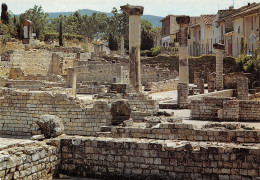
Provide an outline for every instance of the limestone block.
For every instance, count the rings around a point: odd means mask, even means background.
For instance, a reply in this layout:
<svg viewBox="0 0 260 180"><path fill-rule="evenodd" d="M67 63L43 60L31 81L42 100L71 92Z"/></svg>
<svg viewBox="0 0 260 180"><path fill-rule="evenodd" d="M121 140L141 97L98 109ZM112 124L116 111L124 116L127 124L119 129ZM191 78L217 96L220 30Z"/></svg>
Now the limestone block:
<svg viewBox="0 0 260 180"><path fill-rule="evenodd" d="M56 116L50 115L44 114L46 115L41 115L39 120L35 122L38 124L39 128L40 129L42 134L47 138L51 138L56 137L64 133L64 126L61 120Z"/></svg>

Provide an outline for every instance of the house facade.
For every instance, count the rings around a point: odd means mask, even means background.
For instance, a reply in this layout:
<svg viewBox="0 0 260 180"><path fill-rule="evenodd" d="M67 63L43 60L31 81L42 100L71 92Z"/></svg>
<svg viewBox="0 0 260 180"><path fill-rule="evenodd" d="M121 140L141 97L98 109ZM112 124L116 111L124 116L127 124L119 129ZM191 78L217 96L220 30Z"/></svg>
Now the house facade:
<svg viewBox="0 0 260 180"><path fill-rule="evenodd" d="M257 47L259 43L260 29L260 3L247 3L249 4L238 9L231 8L224 10L219 10L217 14L202 15L197 17L190 17L190 23L188 29L188 51L190 56L199 56L205 54L216 54L215 50L212 45L216 43L221 43L225 45L225 53L230 56L237 57L240 55L241 37L244 37L248 47L247 53L250 55L253 49ZM176 21L177 16L173 15L169 15L161 20L162 24L161 37L157 36L157 38L161 38L161 41L156 40L155 44L162 46L167 47L171 46L174 47L178 47L178 36L179 26Z"/></svg>
<svg viewBox="0 0 260 180"><path fill-rule="evenodd" d="M190 39L188 42L189 50L189 54L192 56L199 56L203 54L212 54L213 52L213 42L212 38L213 34L212 27L212 23L216 15L202 15L199 17L193 17L191 18L191 22L189 26L189 35Z"/></svg>
<svg viewBox="0 0 260 180"><path fill-rule="evenodd" d="M178 46L177 39L178 39L177 34L179 30L179 24L177 24L176 19L177 16L173 15L168 15L159 22L162 22L162 46L166 47L171 46Z"/></svg>
<svg viewBox="0 0 260 180"><path fill-rule="evenodd" d="M233 54L231 54L235 57L238 57L240 53L240 49L241 39L242 35L245 39L246 44L247 42L248 49L247 54L251 54L253 49L255 49L258 45L259 41L260 17L260 3L253 3L243 7L238 11L231 16L233 20L234 27L233 44Z"/></svg>

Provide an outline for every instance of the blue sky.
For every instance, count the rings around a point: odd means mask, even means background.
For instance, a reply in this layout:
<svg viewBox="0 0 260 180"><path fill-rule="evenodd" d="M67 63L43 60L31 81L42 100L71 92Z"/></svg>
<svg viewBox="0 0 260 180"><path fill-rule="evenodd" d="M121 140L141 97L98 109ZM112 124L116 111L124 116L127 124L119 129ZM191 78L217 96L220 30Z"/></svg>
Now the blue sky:
<svg viewBox="0 0 260 180"><path fill-rule="evenodd" d="M35 5L42 6L45 13L46 12L75 11L79 9L89 9L107 12L111 11L114 6L119 9L120 5L124 5L128 3L132 5L140 5L144 6L144 14L150 15L165 16L169 14L182 15L198 16L202 14L216 14L219 9L226 9L233 4L233 0L7 0L3 1L8 5L9 10L11 10L14 14L18 14L23 12L31 8ZM235 8L238 8L249 3L255 2L259 3L260 0L235 0Z"/></svg>

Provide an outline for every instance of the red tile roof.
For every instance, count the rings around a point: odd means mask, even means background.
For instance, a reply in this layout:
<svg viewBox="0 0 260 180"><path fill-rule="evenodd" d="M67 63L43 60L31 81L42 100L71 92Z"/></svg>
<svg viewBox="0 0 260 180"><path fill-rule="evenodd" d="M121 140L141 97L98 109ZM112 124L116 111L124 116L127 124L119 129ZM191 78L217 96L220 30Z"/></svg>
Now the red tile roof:
<svg viewBox="0 0 260 180"><path fill-rule="evenodd" d="M212 15L201 15L202 20L203 20L206 25L211 25L216 15L214 14L210 14Z"/></svg>

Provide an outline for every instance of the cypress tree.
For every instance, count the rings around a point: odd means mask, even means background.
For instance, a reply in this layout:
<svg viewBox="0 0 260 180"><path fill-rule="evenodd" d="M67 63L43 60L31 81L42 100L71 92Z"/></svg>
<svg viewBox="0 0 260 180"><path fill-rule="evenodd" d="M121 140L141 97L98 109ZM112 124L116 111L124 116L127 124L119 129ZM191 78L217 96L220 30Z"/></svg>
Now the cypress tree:
<svg viewBox="0 0 260 180"><path fill-rule="evenodd" d="M2 3L2 4L1 19L3 23L7 25L8 23L9 25L9 21L8 10L7 12L8 8L7 5L4 3Z"/></svg>
<svg viewBox="0 0 260 180"><path fill-rule="evenodd" d="M62 20L60 20L60 27L59 31L60 29L59 34L59 45L62 46L63 46L63 30L62 29L63 25L62 24Z"/></svg>

